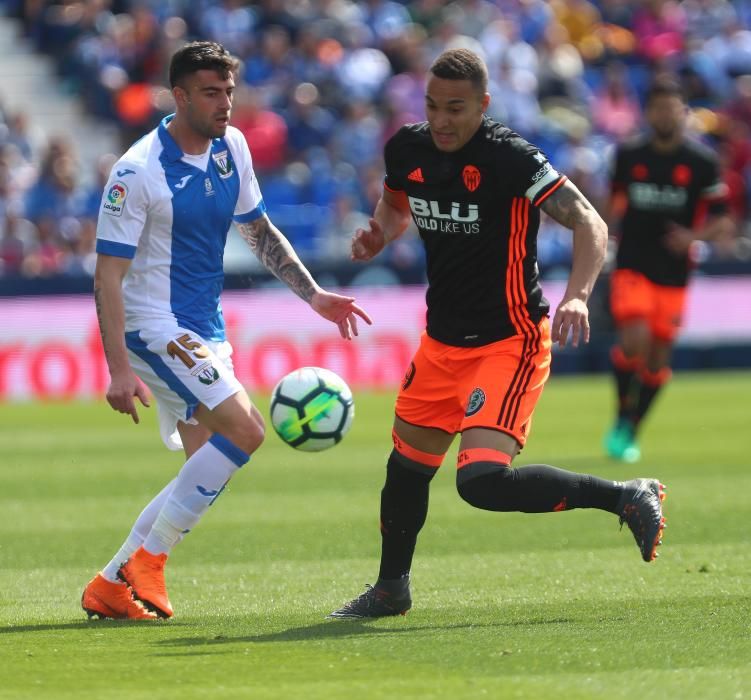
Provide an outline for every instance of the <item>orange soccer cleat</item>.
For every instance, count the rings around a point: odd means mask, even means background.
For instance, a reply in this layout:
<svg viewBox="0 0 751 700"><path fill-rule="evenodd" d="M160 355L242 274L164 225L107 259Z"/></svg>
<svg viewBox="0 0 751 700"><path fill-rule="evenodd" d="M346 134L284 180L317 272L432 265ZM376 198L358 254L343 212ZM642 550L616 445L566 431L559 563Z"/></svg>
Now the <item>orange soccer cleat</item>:
<svg viewBox="0 0 751 700"><path fill-rule="evenodd" d="M156 614L148 610L138 601L134 600L128 586L124 583L114 583L104 578L99 572L87 585L82 593L81 605L91 619L93 617L118 619L151 620L159 619Z"/></svg>
<svg viewBox="0 0 751 700"><path fill-rule="evenodd" d="M168 618L173 615L173 609L168 598L164 576L164 568L167 558L167 554L151 554L141 546L136 551L120 569L119 576L131 587L134 597L161 617Z"/></svg>

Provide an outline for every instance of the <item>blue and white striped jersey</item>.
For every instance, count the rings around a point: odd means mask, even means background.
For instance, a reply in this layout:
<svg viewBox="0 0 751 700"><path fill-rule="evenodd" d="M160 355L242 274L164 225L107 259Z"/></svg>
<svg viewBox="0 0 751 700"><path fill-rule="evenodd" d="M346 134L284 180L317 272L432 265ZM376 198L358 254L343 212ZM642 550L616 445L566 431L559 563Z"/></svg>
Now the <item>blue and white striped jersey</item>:
<svg viewBox="0 0 751 700"><path fill-rule="evenodd" d="M199 155L184 154L166 128L172 116L167 116L159 126L135 143L114 165L102 197L97 230L97 253L132 259L132 263L123 282L126 332L163 322L193 330L205 339L220 341L226 339L220 300L223 283L223 256L227 234L232 221L249 222L265 214L265 207L253 169L251 156L244 135L234 127L228 127L224 137L213 139L206 153Z"/></svg>

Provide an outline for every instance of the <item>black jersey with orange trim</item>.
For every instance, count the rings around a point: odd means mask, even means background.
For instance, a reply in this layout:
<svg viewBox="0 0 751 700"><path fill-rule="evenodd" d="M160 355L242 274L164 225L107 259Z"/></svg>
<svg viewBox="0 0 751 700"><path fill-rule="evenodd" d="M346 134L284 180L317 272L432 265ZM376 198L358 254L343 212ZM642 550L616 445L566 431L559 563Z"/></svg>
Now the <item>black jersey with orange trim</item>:
<svg viewBox="0 0 751 700"><path fill-rule="evenodd" d="M542 296L537 265L537 236L539 224L539 204L566 180L553 169L541 151L504 125L484 117L480 128L460 150L449 153L440 151L433 143L427 122L403 126L385 145L386 189L406 193L413 219L426 248L428 286L427 295L427 334L445 344L466 347L476 347L518 334L533 334L540 319L549 313L549 302Z"/></svg>
<svg viewBox="0 0 751 700"><path fill-rule="evenodd" d="M725 207L725 188L720 179L716 156L703 144L687 139L671 152L657 151L647 138L643 137L633 142L622 145L617 149L612 174L612 196L625 195L626 209L620 224L617 264L618 269L632 269L643 274L654 283L669 286L685 286L690 272L690 259L688 255L676 255L665 246L665 238L672 223L688 228L696 227L704 212L721 213Z"/></svg>

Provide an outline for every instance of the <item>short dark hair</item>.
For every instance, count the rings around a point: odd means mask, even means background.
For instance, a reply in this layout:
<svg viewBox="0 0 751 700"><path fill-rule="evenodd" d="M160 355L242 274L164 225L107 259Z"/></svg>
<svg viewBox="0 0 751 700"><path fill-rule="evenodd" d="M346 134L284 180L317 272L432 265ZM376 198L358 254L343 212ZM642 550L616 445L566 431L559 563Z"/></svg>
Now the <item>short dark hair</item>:
<svg viewBox="0 0 751 700"><path fill-rule="evenodd" d="M171 87L177 86L187 76L201 70L214 70L226 80L231 73L238 71L239 65L239 60L233 56L219 43L208 41L195 41L180 48L172 57L169 69L169 79Z"/></svg>
<svg viewBox="0 0 751 700"><path fill-rule="evenodd" d="M685 102L683 90L679 82L671 76L660 76L654 80L648 88L645 100L645 104L649 105L653 99L663 97L676 97Z"/></svg>
<svg viewBox="0 0 751 700"><path fill-rule="evenodd" d="M488 78L487 69L483 61L476 53L464 48L446 50L435 59L429 70L437 78L452 80L468 80L479 90L483 93L487 92Z"/></svg>

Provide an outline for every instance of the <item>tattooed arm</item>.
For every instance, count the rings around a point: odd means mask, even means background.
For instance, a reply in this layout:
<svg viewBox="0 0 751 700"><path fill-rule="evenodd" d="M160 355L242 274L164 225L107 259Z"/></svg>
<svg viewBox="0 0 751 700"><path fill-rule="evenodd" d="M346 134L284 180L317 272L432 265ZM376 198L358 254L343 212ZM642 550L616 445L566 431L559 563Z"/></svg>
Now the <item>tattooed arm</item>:
<svg viewBox="0 0 751 700"><path fill-rule="evenodd" d="M286 237L275 227L267 216L263 215L259 218L248 223L236 224L238 231L262 264L273 274L301 298L310 303L314 294L320 289L308 271L300 260Z"/></svg>
<svg viewBox="0 0 751 700"><path fill-rule="evenodd" d="M111 379L106 398L113 409L130 415L135 423L140 422L133 397L138 397L144 406L149 406L148 395L142 382L137 378L130 365L124 337L125 317L121 286L124 277L130 265L130 259L98 254L94 280L94 297L100 332Z"/></svg>
<svg viewBox="0 0 751 700"><path fill-rule="evenodd" d="M565 227L572 229L574 241L572 268L563 298L556 311L553 321L551 338L562 346L566 344L570 329L572 336L572 345L577 346L580 338L587 343L589 339L588 311L586 304L604 261L607 243L607 226L591 204L570 181L566 182L541 204L541 208L549 216Z"/></svg>
<svg viewBox="0 0 751 700"><path fill-rule="evenodd" d="M322 290L315 282L309 272L300 260L289 242L265 214L252 222L237 224L238 231L262 264L273 274L301 298L310 304L312 308L324 318L336 323L343 338L351 339L353 335L358 335L356 316L360 317L368 323L372 323L367 313L354 303L354 298L341 296Z"/></svg>

